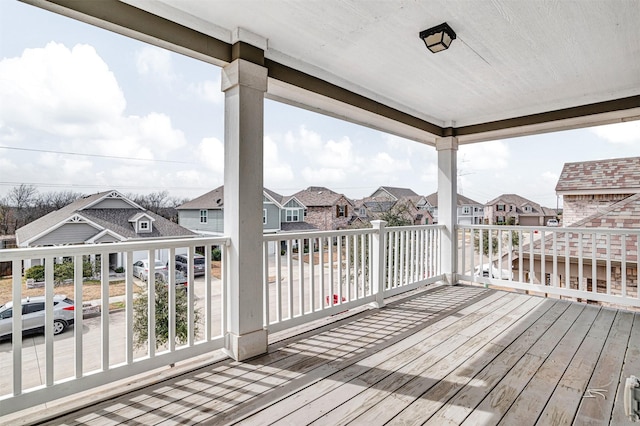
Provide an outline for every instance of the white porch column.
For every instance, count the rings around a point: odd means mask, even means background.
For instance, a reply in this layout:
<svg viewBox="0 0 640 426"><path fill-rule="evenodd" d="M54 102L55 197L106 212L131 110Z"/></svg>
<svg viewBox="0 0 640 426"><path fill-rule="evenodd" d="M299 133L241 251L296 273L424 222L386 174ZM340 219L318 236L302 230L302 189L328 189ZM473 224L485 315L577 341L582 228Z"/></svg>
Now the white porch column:
<svg viewBox="0 0 640 426"><path fill-rule="evenodd" d="M226 352L236 360L243 360L267 352L267 331L263 328L262 251L263 148L264 94L267 89L267 68L242 59L237 59L222 69L222 89L225 93L224 189L224 232L231 240L227 260L229 290L227 295L228 311L228 328L226 336Z"/></svg>
<svg viewBox="0 0 640 426"><path fill-rule="evenodd" d="M446 227L442 234L441 259L442 270L445 275L445 279L448 284L452 285L456 283L457 263L457 238L455 232L455 227L457 223L457 158L458 142L456 137L446 137L436 139L436 148L438 155L438 224Z"/></svg>

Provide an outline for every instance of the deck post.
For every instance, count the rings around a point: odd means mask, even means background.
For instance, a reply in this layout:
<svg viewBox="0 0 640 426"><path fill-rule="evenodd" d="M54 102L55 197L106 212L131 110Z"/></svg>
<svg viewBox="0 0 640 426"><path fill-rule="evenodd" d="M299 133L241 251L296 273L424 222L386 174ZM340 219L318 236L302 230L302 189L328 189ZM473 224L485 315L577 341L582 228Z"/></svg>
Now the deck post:
<svg viewBox="0 0 640 426"><path fill-rule="evenodd" d="M385 306L384 299L384 293L385 287L384 283L385 275L384 271L385 269L385 227L387 222L383 220L373 220L371 223L375 231L372 236L372 243L371 252L372 260L373 288L376 299L373 303L375 308L381 308Z"/></svg>
<svg viewBox="0 0 640 426"><path fill-rule="evenodd" d="M457 159L458 141L456 137L446 137L436 139L436 148L438 155L438 224L446 226L442 233L441 260L442 272L445 276L445 280L447 284L452 285L456 283L457 279L457 237L456 233L457 217Z"/></svg>
<svg viewBox="0 0 640 426"><path fill-rule="evenodd" d="M263 302L262 275L263 265L262 248L263 226L262 221L263 173L264 94L267 89L267 68L238 57L222 69L222 89L225 93L224 188L224 232L230 239L226 266L229 286L227 294L227 328L225 336L225 351L236 360L244 360L267 352L267 331L263 326Z"/></svg>

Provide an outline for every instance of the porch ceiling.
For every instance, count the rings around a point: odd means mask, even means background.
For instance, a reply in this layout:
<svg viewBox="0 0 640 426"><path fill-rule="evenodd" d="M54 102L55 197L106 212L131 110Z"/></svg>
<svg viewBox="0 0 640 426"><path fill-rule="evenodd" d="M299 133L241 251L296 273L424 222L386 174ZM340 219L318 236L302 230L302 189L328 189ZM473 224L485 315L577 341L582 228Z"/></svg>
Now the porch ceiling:
<svg viewBox="0 0 640 426"><path fill-rule="evenodd" d="M264 63L270 74L269 97L431 144L439 136L457 135L462 143L636 119L640 118L640 10L637 0L516 2L511 0L477 1L432 0L419 2L406 0L388 1L329 0L306 2L291 0L266 1L140 0L85 2L74 0L25 0L40 6L223 66L237 55L231 47L238 39L264 49ZM417 33L445 21L456 31L458 37L447 51L436 54L428 52ZM238 35L237 27L251 32Z"/></svg>

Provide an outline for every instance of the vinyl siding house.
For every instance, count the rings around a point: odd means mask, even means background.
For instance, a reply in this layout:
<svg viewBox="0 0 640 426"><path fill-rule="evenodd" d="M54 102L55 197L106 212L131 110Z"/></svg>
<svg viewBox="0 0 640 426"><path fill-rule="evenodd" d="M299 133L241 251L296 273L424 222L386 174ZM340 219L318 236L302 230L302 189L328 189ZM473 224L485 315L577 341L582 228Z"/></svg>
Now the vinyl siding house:
<svg viewBox="0 0 640 426"><path fill-rule="evenodd" d="M178 213L178 223L195 233L203 235L222 235L224 231L224 186L215 189L177 207ZM286 223L303 221L304 209L297 200L292 197L285 199L282 195L265 188L263 192L263 233L270 233L280 232Z"/></svg>
<svg viewBox="0 0 640 426"><path fill-rule="evenodd" d="M465 225L478 224L482 224L484 216L484 206L480 203L460 194L457 194L457 212L458 224ZM433 223L438 223L438 197L437 192L426 196L427 207L433 217Z"/></svg>
<svg viewBox="0 0 640 426"><path fill-rule="evenodd" d="M37 247L118 242L160 238L175 238L194 237L196 234L171 221L143 208L117 191L111 190L83 197L56 211L50 213L16 230L16 240L18 247ZM112 253L109 260L110 269L123 266L123 259L120 254ZM147 258L144 252L134 252L134 261ZM158 252L157 257L164 261L168 260L166 252ZM33 259L26 267L41 263L41 259Z"/></svg>

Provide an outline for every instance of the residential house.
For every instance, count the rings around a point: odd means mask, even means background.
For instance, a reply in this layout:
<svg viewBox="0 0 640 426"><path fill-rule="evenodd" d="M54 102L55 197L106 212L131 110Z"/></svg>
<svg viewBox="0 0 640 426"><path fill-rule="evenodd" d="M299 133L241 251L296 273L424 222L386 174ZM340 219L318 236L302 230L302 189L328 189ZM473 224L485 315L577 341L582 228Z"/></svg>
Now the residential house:
<svg viewBox="0 0 640 426"><path fill-rule="evenodd" d="M554 209L543 207L539 204L515 194L503 194L498 197L486 203L484 209L484 219L486 224L506 224L511 223L524 226L544 226L550 218L557 218L557 211Z"/></svg>
<svg viewBox="0 0 640 426"><path fill-rule="evenodd" d="M193 232L204 235L221 235L224 231L224 187L221 186L177 207L178 223ZM304 206L294 197L285 197L264 187L263 192L263 233L271 233L296 230L295 224L303 224L304 216Z"/></svg>
<svg viewBox="0 0 640 426"><path fill-rule="evenodd" d="M368 197L355 201L356 213L353 220L360 220L368 224L372 220L383 218L386 213L394 213L415 225L429 224L433 222L432 216L426 208L426 202L425 198L417 194L412 189L381 186Z"/></svg>
<svg viewBox="0 0 640 426"><path fill-rule="evenodd" d="M479 224L483 224L484 212L484 206L480 203L460 194L457 194L457 210L458 224L462 225ZM437 223L438 213L438 197L436 192L427 196L426 199L430 213L433 217L433 223Z"/></svg>
<svg viewBox="0 0 640 426"><path fill-rule="evenodd" d="M156 238L173 238L196 237L193 232L140 206L117 191L110 190L81 198L62 208L46 215L16 230L16 240L18 247L33 247L67 245L94 243L107 243ZM124 265L122 254L111 253L108 263L112 269ZM144 253L134 252L134 261L147 257ZM158 253L157 257L164 261L168 260L166 254ZM38 258L25 267L41 263Z"/></svg>
<svg viewBox="0 0 640 426"><path fill-rule="evenodd" d="M638 297L638 266L639 234L595 234L595 254L593 250L594 234L573 232L567 233L559 232L554 241L553 235L545 236L544 240L545 266L545 276L543 282L542 271L542 240L534 241L532 250L527 246L523 248L522 259L518 259L518 253L514 254L515 258L512 263L514 272L518 270L520 261L525 272L524 281L531 281L535 284L544 283L550 285L555 282L558 286L567 286L572 289L582 289L593 292L593 259L596 259L595 276L598 293L607 293L607 278L610 273L611 280L611 293L621 295L623 278L625 280L625 292L632 297ZM572 228L589 228L640 229L640 191L601 210L590 216L572 224ZM556 267L557 275L553 276L554 267L552 256L554 250L558 254ZM569 283L566 282L566 266L569 262ZM567 248L567 237L569 256L565 255ZM529 259L533 251L533 261ZM578 270L582 270L582 274L578 274Z"/></svg>
<svg viewBox="0 0 640 426"><path fill-rule="evenodd" d="M318 230L332 230L343 229L347 227L350 219L354 212L354 203L344 195L335 192L325 187L317 187L313 186L296 193L288 200L294 199L304 206L304 222L313 226Z"/></svg>
<svg viewBox="0 0 640 426"><path fill-rule="evenodd" d="M640 157L632 157L628 158L622 158L583 162L565 163L556 187L556 193L563 198L563 213L562 218L563 226L575 226L574 224L605 210L609 207L632 195L640 192Z"/></svg>

